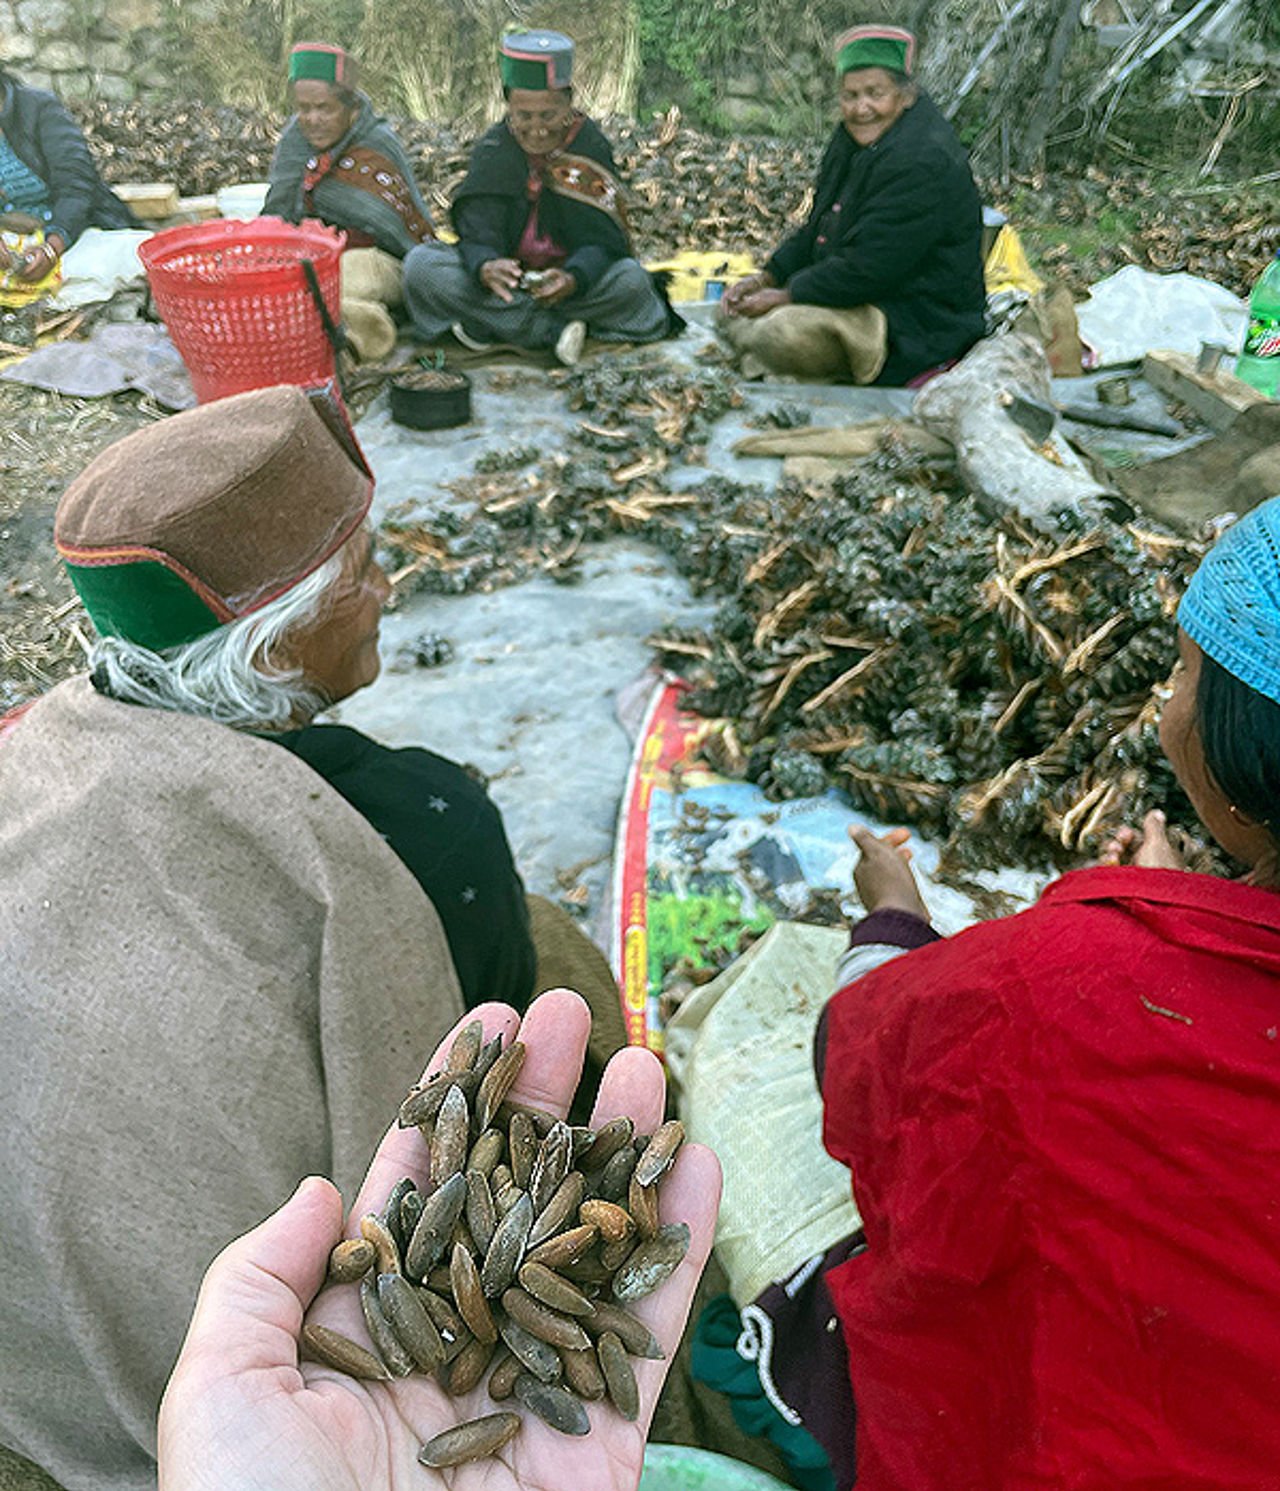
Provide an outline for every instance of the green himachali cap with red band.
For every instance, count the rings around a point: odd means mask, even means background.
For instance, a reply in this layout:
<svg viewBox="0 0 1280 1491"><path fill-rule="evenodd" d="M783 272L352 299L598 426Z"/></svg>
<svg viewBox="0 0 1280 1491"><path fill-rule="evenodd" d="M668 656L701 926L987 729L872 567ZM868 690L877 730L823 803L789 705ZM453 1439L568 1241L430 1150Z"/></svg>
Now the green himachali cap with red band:
<svg viewBox="0 0 1280 1491"><path fill-rule="evenodd" d="M894 27L865 25L851 28L841 35L835 43L836 72L838 76L859 68L876 67L911 76L913 67L916 44L915 34L902 28Z"/></svg>
<svg viewBox="0 0 1280 1491"><path fill-rule="evenodd" d="M359 449L330 405L291 385L239 394L171 417L126 437L103 451L65 491L55 516L55 543L98 634L125 638L160 653L264 607L321 566L361 525L371 502L374 481Z"/></svg>
<svg viewBox="0 0 1280 1491"><path fill-rule="evenodd" d="M500 50L500 71L503 85L508 88L542 91L565 89L570 86L575 47L571 39L559 32L548 30L509 32L503 37Z"/></svg>
<svg viewBox="0 0 1280 1491"><path fill-rule="evenodd" d="M305 79L325 81L339 87L353 89L357 86L358 70L356 59L338 45L320 42L300 42L290 50L288 76L290 82Z"/></svg>

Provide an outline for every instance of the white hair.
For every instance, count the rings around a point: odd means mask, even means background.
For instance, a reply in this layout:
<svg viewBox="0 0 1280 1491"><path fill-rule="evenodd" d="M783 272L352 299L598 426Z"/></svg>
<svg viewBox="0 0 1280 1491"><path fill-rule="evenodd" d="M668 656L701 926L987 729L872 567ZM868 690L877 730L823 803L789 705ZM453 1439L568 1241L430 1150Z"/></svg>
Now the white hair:
<svg viewBox="0 0 1280 1491"><path fill-rule="evenodd" d="M96 686L116 700L198 716L235 728L277 730L300 726L330 702L295 669L281 669L272 662L272 650L292 631L318 617L342 571L342 554L335 554L314 572L264 607L184 644L157 652L122 637L99 637L90 653L90 667Z"/></svg>

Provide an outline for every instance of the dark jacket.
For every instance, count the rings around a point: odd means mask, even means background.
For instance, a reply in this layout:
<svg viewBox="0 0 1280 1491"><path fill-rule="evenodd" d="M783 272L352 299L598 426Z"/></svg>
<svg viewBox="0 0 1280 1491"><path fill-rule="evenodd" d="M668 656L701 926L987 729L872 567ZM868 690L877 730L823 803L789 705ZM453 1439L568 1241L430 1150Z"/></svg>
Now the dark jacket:
<svg viewBox="0 0 1280 1491"><path fill-rule="evenodd" d="M515 866L499 810L482 787L463 767L430 751L415 747L389 748L348 727L326 724L268 737L285 746L321 776L369 822L417 879L440 917L468 1009L490 999L526 1009L534 989L536 960L524 887Z"/></svg>
<svg viewBox="0 0 1280 1491"><path fill-rule="evenodd" d="M24 164L47 184L52 217L45 231L59 233L68 249L88 226L111 229L141 226L125 204L114 195L98 174L82 132L54 93L26 86L0 69L3 104L0 108L0 131Z"/></svg>
<svg viewBox="0 0 1280 1491"><path fill-rule="evenodd" d="M889 352L878 383L900 384L931 367L962 355L984 334L985 294L981 254L981 203L962 144L931 100L923 93L878 142L868 147L858 147L843 126L837 127L819 167L813 208L804 227L782 243L765 266L779 284L788 287L795 302L845 308L870 303L882 309L888 321Z"/></svg>
<svg viewBox="0 0 1280 1491"><path fill-rule="evenodd" d="M529 160L503 120L489 129L474 145L467 175L453 198L451 212L463 261L469 272L478 279L481 266L494 258L515 257L529 216L530 204L526 192L530 171ZM579 294L590 289L613 263L630 255L630 246L620 225L605 212L566 198L544 187L538 201L538 229L564 247L568 253L563 268L575 278ZM586 157L603 166L613 177L618 174L609 142L593 121L585 119L567 151Z"/></svg>

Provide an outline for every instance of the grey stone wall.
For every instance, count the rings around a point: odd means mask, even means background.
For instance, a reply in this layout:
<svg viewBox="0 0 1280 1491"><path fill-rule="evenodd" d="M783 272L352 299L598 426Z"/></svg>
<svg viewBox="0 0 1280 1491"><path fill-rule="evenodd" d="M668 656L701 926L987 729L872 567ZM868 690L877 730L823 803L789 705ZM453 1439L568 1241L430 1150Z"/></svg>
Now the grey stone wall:
<svg viewBox="0 0 1280 1491"><path fill-rule="evenodd" d="M167 79L162 61L161 0L0 0L0 61L29 84L52 89L65 99L97 98L123 102L163 91Z"/></svg>

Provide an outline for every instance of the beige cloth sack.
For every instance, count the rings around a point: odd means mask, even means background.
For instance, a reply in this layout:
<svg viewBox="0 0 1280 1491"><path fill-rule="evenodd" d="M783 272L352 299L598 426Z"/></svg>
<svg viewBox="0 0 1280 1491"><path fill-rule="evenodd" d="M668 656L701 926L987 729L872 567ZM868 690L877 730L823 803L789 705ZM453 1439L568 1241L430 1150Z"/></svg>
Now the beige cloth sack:
<svg viewBox="0 0 1280 1491"><path fill-rule="evenodd" d="M340 257L342 319L350 342L362 362L378 361L389 355L395 346L397 334L395 323L388 310L403 305L403 274L401 261L377 247L348 249Z"/></svg>
<svg viewBox="0 0 1280 1491"><path fill-rule="evenodd" d="M845 309L806 305L782 305L757 318L721 316L716 327L739 355L744 376L753 377L768 373L869 384L879 375L887 356L887 322L883 312L871 304Z"/></svg>
<svg viewBox="0 0 1280 1491"><path fill-rule="evenodd" d="M205 1268L218 1249L277 1207L307 1173L330 1174L351 1200L378 1140L433 1049L463 1008L440 918L409 871L365 820L305 764L278 745L194 718L107 701L80 677L55 687L0 743L0 1083L7 1126L0 1168L0 1440L42 1465L71 1491L143 1491L154 1486L155 1415Z"/></svg>
<svg viewBox="0 0 1280 1491"><path fill-rule="evenodd" d="M835 969L848 938L840 929L780 922L717 979L693 992L666 1027L666 1053L681 1116L690 1137L715 1149L724 1171L724 1188L714 1247L739 1308L859 1226L848 1170L828 1156L822 1145L822 1104L813 1069L813 1041L820 1013L835 989Z"/></svg>

